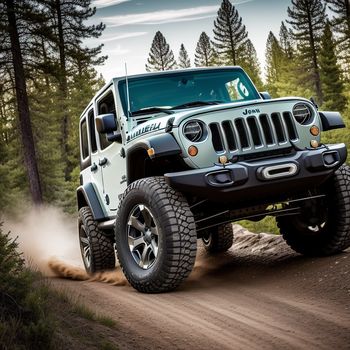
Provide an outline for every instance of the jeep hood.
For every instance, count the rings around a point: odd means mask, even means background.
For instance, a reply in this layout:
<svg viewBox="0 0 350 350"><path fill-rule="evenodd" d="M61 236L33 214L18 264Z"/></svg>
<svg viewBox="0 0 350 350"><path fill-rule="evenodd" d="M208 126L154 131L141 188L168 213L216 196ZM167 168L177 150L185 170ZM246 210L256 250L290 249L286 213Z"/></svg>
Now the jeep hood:
<svg viewBox="0 0 350 350"><path fill-rule="evenodd" d="M243 115L247 108L247 112L252 109L267 107L273 104L279 104L304 101L311 105L310 100L298 97L289 97L287 98L281 98L266 100L259 99L255 100L226 103L216 105L204 106L175 111L170 115L164 115L164 113L158 113L150 116L150 119L137 126L130 131L127 138L127 142L137 139L141 136L145 136L150 133L159 132L165 129L170 118L173 119L172 126L177 127L184 121L191 118L207 114L212 114L216 112L226 111L231 109L233 110L242 109Z"/></svg>

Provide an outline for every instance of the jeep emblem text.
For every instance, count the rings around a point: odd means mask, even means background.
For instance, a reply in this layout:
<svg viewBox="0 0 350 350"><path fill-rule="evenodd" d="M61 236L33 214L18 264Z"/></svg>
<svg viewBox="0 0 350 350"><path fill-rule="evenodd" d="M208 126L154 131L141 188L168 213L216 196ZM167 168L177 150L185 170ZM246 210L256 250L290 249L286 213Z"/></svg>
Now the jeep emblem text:
<svg viewBox="0 0 350 350"><path fill-rule="evenodd" d="M257 113L260 113L260 109L246 109L243 111L243 115L249 115Z"/></svg>

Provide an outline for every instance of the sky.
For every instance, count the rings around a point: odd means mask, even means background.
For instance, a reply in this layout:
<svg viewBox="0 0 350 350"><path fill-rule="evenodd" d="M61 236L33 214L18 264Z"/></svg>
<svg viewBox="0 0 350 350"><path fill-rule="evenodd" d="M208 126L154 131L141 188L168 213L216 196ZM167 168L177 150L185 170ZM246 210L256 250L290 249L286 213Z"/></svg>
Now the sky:
<svg viewBox="0 0 350 350"><path fill-rule="evenodd" d="M128 74L132 74L145 72L145 65L155 33L159 30L163 33L177 60L181 43L183 43L190 57L193 66L195 49L201 32L204 31L213 39L213 24L222 0L93 0L91 4L97 8L96 14L89 20L89 24L102 22L107 26L101 37L97 39L90 39L85 43L89 46L104 44L102 55L108 55L108 59L103 66L96 67L97 71L102 74L107 81L113 77L125 75L125 63L127 63ZM262 69L265 63L265 46L269 31L273 32L278 35L281 22L287 18L287 9L291 2L290 0L231 0L242 18L248 32L249 37L255 46Z"/></svg>

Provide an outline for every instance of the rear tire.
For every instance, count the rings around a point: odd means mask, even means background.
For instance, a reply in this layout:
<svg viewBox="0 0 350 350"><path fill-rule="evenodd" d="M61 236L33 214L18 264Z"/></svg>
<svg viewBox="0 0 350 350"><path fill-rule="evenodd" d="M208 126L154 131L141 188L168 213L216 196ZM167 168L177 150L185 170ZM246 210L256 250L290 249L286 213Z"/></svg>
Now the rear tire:
<svg viewBox="0 0 350 350"><path fill-rule="evenodd" d="M302 213L295 217L283 217L277 218L277 223L281 233L289 246L298 253L311 256L325 256L338 253L350 246L350 168L347 166L341 166L328 181L322 193L326 193L326 198L306 204L302 211ZM315 212L319 217L318 222L314 220Z"/></svg>
<svg viewBox="0 0 350 350"><path fill-rule="evenodd" d="M79 210L79 240L82 257L86 271L90 274L106 270L110 270L115 268L115 256L114 243L112 239L98 229L97 223L94 219L91 211L89 207L84 207Z"/></svg>
<svg viewBox="0 0 350 350"><path fill-rule="evenodd" d="M230 249L233 243L233 239L234 237L233 232L233 228L231 223L207 229L202 238L203 243L206 250L211 253L220 253L225 252Z"/></svg>
<svg viewBox="0 0 350 350"><path fill-rule="evenodd" d="M116 247L119 263L129 283L140 292L149 293L156 293L169 291L175 289L191 273L196 257L196 247L197 239L194 219L187 202L183 195L169 186L162 177L140 179L134 182L125 191L118 210L116 222Z"/></svg>

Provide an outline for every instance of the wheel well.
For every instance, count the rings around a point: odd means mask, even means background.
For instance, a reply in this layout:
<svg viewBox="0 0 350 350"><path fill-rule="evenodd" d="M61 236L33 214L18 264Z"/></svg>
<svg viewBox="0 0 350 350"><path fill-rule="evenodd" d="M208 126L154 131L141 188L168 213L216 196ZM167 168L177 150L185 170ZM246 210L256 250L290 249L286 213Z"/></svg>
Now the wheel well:
<svg viewBox="0 0 350 350"><path fill-rule="evenodd" d="M169 172L183 171L184 170L189 169L183 160L179 155L170 155L152 159L149 157L146 150L142 148L137 149L128 154L127 163L127 179L129 184L139 179L147 177L156 176L161 176Z"/></svg>
<svg viewBox="0 0 350 350"><path fill-rule="evenodd" d="M85 197L83 193L83 191L78 191L77 194L77 200L78 206L78 210L85 206L88 206L88 204Z"/></svg>

